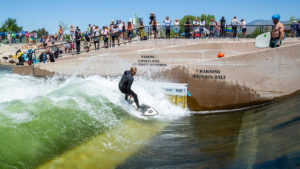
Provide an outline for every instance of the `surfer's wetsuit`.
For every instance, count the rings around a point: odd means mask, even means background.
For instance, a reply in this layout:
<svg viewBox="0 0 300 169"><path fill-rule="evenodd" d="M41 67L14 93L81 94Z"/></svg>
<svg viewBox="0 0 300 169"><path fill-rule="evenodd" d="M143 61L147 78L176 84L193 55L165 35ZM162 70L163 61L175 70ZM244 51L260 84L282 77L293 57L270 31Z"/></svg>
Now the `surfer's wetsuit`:
<svg viewBox="0 0 300 169"><path fill-rule="evenodd" d="M136 104L138 109L140 107L139 104L138 98L136 94L131 90L131 86L134 80L133 76L131 75L130 71L126 70L128 71L125 71L119 83L119 88L121 92L125 94L125 98L126 102L128 100L128 96L131 95L133 96L135 104Z"/></svg>

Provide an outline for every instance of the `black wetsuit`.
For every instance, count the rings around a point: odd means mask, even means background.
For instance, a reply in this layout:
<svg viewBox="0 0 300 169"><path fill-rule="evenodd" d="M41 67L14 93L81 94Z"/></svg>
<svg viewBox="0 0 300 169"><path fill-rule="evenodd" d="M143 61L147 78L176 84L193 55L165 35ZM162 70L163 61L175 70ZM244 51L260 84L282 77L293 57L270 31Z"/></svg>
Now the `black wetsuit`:
<svg viewBox="0 0 300 169"><path fill-rule="evenodd" d="M47 51L46 56L48 55L50 57L48 57L50 61L51 62L55 62L55 60L54 56L52 52L48 52Z"/></svg>
<svg viewBox="0 0 300 169"><path fill-rule="evenodd" d="M125 94L125 98L126 102L128 100L128 96L131 95L132 95L136 104L138 108L140 107L139 104L138 98L136 94L131 90L131 86L134 80L133 76L131 75L130 71L126 70L128 71L125 71L119 83L119 88L121 92Z"/></svg>

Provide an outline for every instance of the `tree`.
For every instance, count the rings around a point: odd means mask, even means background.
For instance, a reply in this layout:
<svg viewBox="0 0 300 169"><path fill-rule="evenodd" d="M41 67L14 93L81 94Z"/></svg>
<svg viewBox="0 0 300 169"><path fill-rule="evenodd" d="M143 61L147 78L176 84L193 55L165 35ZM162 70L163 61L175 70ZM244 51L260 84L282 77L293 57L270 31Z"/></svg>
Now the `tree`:
<svg viewBox="0 0 300 169"><path fill-rule="evenodd" d="M2 32L12 32L16 33L21 31L23 27L22 26L18 26L17 21L16 23L16 19L10 18L8 18L8 20L7 18L1 27L0 30Z"/></svg>
<svg viewBox="0 0 300 169"><path fill-rule="evenodd" d="M290 24L292 24L292 22L296 20L296 17L295 16L291 16L290 19Z"/></svg>
<svg viewBox="0 0 300 169"><path fill-rule="evenodd" d="M58 24L59 27L62 26L63 32L67 31L69 28L67 24L62 21L59 21L59 26Z"/></svg>
<svg viewBox="0 0 300 169"><path fill-rule="evenodd" d="M138 24L139 21L138 20L139 18L137 14L135 12L135 23L131 23L136 27L134 28L137 28L139 23Z"/></svg>
<svg viewBox="0 0 300 169"><path fill-rule="evenodd" d="M253 33L252 31L252 33L247 35L247 38L255 38L259 35L261 34L260 29L260 27L257 27ZM266 29L267 29L267 28L266 27Z"/></svg>
<svg viewBox="0 0 300 169"><path fill-rule="evenodd" d="M45 36L49 34L47 30L45 28L41 28L39 29L31 31L37 33L37 35L39 38L43 36Z"/></svg>
<svg viewBox="0 0 300 169"><path fill-rule="evenodd" d="M186 23L187 18L190 18L191 23L192 22L196 19L194 18L197 18L199 22L201 19L204 19L207 26L211 20L211 19L215 19L215 16L213 15L208 14L208 15L203 14L200 16L186 15L181 19L180 20L180 25L184 25L185 21ZM182 32L184 32L184 28L185 27L181 26L180 30L180 34Z"/></svg>

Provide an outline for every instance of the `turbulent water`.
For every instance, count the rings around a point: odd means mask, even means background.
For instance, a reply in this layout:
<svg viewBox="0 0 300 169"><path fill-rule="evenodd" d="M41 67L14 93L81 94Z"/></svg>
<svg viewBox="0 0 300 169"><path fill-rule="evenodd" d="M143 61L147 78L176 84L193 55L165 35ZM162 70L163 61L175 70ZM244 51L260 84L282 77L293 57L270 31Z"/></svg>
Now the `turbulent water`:
<svg viewBox="0 0 300 169"><path fill-rule="evenodd" d="M118 85L118 79L106 79L96 76L85 78L71 78L61 81L57 78L44 79L11 74L7 69L0 71L0 159L0 168L33 168L71 148L88 140L90 137L98 135L108 130L118 124L125 119L148 120L124 101L124 95L119 92ZM187 112L179 109L169 103L160 90L160 88L155 89L151 86L147 86L143 80L137 80L132 88L139 94L140 101L154 106L161 114L155 118L160 121L169 121L184 116Z"/></svg>
<svg viewBox="0 0 300 169"><path fill-rule="evenodd" d="M12 74L8 67L0 67L0 168L8 169L13 168L34 168L40 166L44 168L75 168L97 168L249 168L295 168L300 167L300 119L300 96L295 96L289 99L254 108L232 112L209 114L202 114L208 112L190 112L170 104L159 87L154 86L143 79L136 79L133 88L139 96L140 101L151 105L158 110L159 115L151 118L144 117L124 101L124 95L118 91L118 79L109 79L96 76L81 78L70 77L62 81L59 77L46 79ZM89 149L80 150L76 149L63 157L68 160L63 162L72 164L57 164L55 159L65 153L87 142ZM146 144L145 137L150 137ZM97 155L92 156L93 150ZM88 151L88 158L84 158ZM154 126L167 126L159 128ZM151 131L155 136L150 136Z"/></svg>

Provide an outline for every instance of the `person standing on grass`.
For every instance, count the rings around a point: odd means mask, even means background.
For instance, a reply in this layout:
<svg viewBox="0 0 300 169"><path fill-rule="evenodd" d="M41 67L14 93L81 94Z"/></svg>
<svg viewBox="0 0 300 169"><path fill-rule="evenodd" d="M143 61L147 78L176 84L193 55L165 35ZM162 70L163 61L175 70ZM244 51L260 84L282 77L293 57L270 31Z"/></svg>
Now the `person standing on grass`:
<svg viewBox="0 0 300 169"><path fill-rule="evenodd" d="M190 38L190 31L192 24L190 21L190 18L187 18L186 22L184 23L185 33L185 38L188 39Z"/></svg>
<svg viewBox="0 0 300 169"><path fill-rule="evenodd" d="M232 38L236 38L237 32L237 26L241 24L240 23L235 15L231 21L232 31L233 35L232 33Z"/></svg>
<svg viewBox="0 0 300 169"><path fill-rule="evenodd" d="M14 33L11 34L12 39L12 43L16 43L16 34Z"/></svg>
<svg viewBox="0 0 300 169"><path fill-rule="evenodd" d="M166 37L168 39L170 39L170 34L171 26L171 22L172 22L170 18L168 17L170 16L166 16L165 20L163 20L163 23L165 23Z"/></svg>
<svg viewBox="0 0 300 169"><path fill-rule="evenodd" d="M11 40L11 35L8 31L7 36L7 40L9 43L10 45L12 41Z"/></svg>

